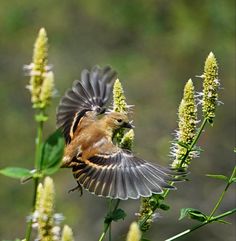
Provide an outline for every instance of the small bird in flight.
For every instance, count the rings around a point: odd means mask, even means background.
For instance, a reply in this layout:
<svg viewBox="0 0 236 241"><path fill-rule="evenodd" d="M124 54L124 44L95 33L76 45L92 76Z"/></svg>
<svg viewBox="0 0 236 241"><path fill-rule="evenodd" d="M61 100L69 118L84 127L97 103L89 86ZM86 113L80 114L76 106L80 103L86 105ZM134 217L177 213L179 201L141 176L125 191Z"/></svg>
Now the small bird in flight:
<svg viewBox="0 0 236 241"><path fill-rule="evenodd" d="M133 128L126 113L121 113L109 111L106 112L105 106L107 103L112 92L114 82L117 75L115 71L108 66L103 68L96 66L89 71L84 69L81 74L81 80L73 83L72 89L68 90L62 98L57 111L57 127L63 132L66 142L62 166L72 168L73 174L79 186L96 195L114 199L120 199L125 200L129 198L133 199L137 199L141 197L148 197L154 194L162 193L164 188L171 189L175 188L168 183L171 181L178 181L183 173L151 163L135 156L131 151L123 149L113 143L113 137L115 132L121 128Z"/></svg>

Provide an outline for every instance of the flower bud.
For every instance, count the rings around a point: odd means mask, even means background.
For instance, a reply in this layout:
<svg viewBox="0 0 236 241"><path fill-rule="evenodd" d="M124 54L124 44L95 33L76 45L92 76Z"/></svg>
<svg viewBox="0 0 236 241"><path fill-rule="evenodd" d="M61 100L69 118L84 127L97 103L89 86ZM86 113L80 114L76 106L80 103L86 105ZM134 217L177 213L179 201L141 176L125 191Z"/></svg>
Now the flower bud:
<svg viewBox="0 0 236 241"><path fill-rule="evenodd" d="M44 28L41 28L35 43L34 48L32 63L24 67L29 72L30 78L30 82L27 87L31 94L31 102L33 103L33 107L37 109L42 109L49 105L52 96L54 92L54 81L50 66L48 66L48 41L47 34Z"/></svg>
<svg viewBox="0 0 236 241"><path fill-rule="evenodd" d="M61 241L74 241L73 233L71 228L67 225L65 225L62 232L62 236Z"/></svg>
<svg viewBox="0 0 236 241"><path fill-rule="evenodd" d="M141 239L141 235L142 237L141 230L140 232L139 227L137 223L135 222L133 222L130 226L126 241L140 241Z"/></svg>
<svg viewBox="0 0 236 241"><path fill-rule="evenodd" d="M131 150L133 145L134 139L134 132L132 128L131 130L130 130L126 133L124 135L122 139L120 144L121 148L129 150Z"/></svg>
<svg viewBox="0 0 236 241"><path fill-rule="evenodd" d="M40 103L41 101L40 107L43 108L44 108L50 104L51 100L54 95L55 91L54 84L54 75L52 71L51 71L46 74L41 87L40 98Z"/></svg>
<svg viewBox="0 0 236 241"><path fill-rule="evenodd" d="M203 78L204 78L203 85L203 93L202 108L204 117L207 118L208 122L212 124L215 116L215 112L216 106L218 102L218 91L220 84L218 77L218 66L217 61L213 53L211 52L208 56L205 62Z"/></svg>
<svg viewBox="0 0 236 241"><path fill-rule="evenodd" d="M126 98L125 99L123 88L119 79L117 79L114 84L113 91L113 111L118 112L125 112L127 111L127 107Z"/></svg>
<svg viewBox="0 0 236 241"><path fill-rule="evenodd" d="M184 145L187 146L191 144L195 136L197 120L197 110L194 95L194 88L193 83L191 79L189 79L185 86L184 91L183 98L181 101L178 112L178 128L177 135L176 139L177 143L175 142L172 147L172 154L175 158L172 164L173 167L178 168L182 162L182 159L185 155L187 151L186 147L182 146ZM185 166L189 165L189 163L192 157L191 152L185 161ZM180 144L182 143L183 145Z"/></svg>
<svg viewBox="0 0 236 241"><path fill-rule="evenodd" d="M38 190L38 194L36 202L36 211L38 215L37 219L38 225L37 224L38 230L38 238L43 241L46 241L53 240L54 235L53 231L54 221L53 217L54 209L55 193L53 181L50 177L46 177L44 183L44 185L39 185Z"/></svg>

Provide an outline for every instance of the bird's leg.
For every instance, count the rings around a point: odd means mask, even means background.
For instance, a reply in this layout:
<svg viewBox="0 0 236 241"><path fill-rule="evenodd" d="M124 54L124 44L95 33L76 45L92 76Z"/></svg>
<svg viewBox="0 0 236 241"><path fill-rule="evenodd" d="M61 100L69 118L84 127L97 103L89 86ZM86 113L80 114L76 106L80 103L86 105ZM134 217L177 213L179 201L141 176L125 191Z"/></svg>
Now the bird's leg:
<svg viewBox="0 0 236 241"><path fill-rule="evenodd" d="M78 185L76 187L69 190L68 193L73 192L77 190L80 192L80 196L84 195L83 194L83 190L82 187L78 181L77 182Z"/></svg>

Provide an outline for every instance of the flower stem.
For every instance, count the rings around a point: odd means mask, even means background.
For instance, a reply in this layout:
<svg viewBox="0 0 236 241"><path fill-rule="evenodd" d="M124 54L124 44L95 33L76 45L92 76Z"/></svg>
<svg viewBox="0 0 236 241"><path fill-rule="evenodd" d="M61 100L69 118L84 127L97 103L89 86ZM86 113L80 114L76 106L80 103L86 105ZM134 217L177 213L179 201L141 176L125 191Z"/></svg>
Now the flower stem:
<svg viewBox="0 0 236 241"><path fill-rule="evenodd" d="M235 208L231 210L214 217L211 217L211 219L205 221L198 225L197 225L190 229L188 229L170 238L165 240L166 241L172 241L184 236L194 231L203 226L205 226L205 225L218 220L222 218L230 215L236 212L236 208Z"/></svg>
<svg viewBox="0 0 236 241"><path fill-rule="evenodd" d="M43 125L44 121L38 121L37 124L37 134L35 143L36 147L35 156L34 167L37 173L41 168L40 163L41 153L42 137ZM32 214L35 210L35 206L37 198L37 190L39 181L39 177L34 177L34 187L32 205L31 212ZM25 239L26 241L30 241L31 234L32 230L32 219L30 219L27 226ZM40 114L44 114L44 112L41 108L40 113Z"/></svg>
<svg viewBox="0 0 236 241"><path fill-rule="evenodd" d="M235 177L236 173L236 167L234 167L233 171L229 179L225 188L217 202L208 218L210 220L218 208L221 203L223 199L225 194L229 187L232 182L232 179Z"/></svg>
<svg viewBox="0 0 236 241"><path fill-rule="evenodd" d="M110 219L108 223L107 221L104 226L104 229L98 241L103 241L108 230L108 228L109 230L112 222L112 219ZM120 199L116 199L115 201L116 201L113 211L112 208L112 201L115 199L110 199L109 202L109 212L108 214L113 212L116 211L117 207L118 208L120 201ZM111 232L109 235L109 240L111 240Z"/></svg>
<svg viewBox="0 0 236 241"><path fill-rule="evenodd" d="M225 194L229 187L232 183L232 181L236 174L236 167L234 167L233 171L229 179L225 188L220 196L220 197L213 209L211 213L208 217L207 220L196 226L191 229L186 230L174 236L169 239L165 240L167 241L171 241L183 236L205 225L212 222L219 220L219 219L232 214L235 212L236 212L236 208L219 215L214 217L213 216L216 211L221 203L223 199Z"/></svg>
<svg viewBox="0 0 236 241"><path fill-rule="evenodd" d="M185 161L189 154L190 153L197 142L206 124L208 120L209 119L205 118L204 119L202 123L191 144L187 150L185 155L182 160L180 164L180 167L182 167Z"/></svg>

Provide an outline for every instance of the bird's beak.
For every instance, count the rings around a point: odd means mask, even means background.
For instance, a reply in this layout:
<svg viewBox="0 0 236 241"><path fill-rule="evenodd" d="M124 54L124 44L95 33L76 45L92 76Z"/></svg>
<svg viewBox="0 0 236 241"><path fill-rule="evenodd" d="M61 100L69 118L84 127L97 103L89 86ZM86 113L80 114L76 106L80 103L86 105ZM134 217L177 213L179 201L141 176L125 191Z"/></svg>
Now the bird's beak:
<svg viewBox="0 0 236 241"><path fill-rule="evenodd" d="M127 122L125 123L124 123L122 127L130 129L133 129L134 128L134 124L133 126L132 122Z"/></svg>

